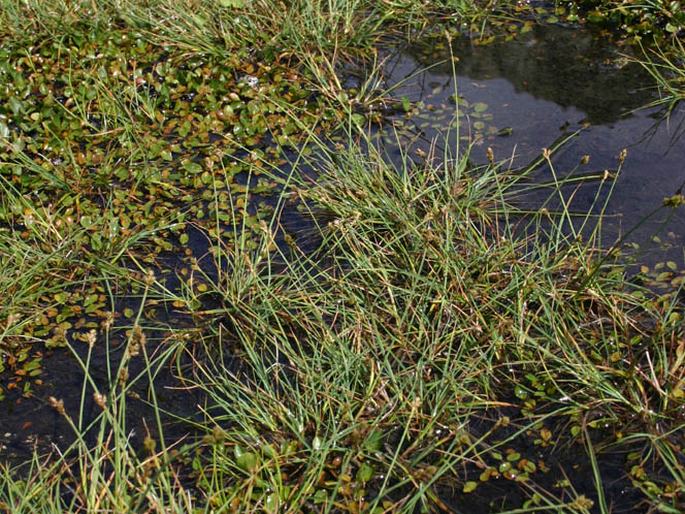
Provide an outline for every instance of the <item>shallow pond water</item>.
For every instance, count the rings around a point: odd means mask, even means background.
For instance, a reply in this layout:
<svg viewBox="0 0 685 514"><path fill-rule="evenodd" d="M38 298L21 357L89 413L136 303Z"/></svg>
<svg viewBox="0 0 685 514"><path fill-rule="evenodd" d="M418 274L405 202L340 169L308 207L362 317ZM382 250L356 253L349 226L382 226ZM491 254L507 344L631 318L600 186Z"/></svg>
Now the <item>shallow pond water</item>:
<svg viewBox="0 0 685 514"><path fill-rule="evenodd" d="M67 422L46 400L51 396L62 400L66 411L77 424L80 412L85 425L96 418L101 411L92 396L92 387L88 387L82 404L81 398L85 377L84 370L67 348L43 349L44 369L40 376L43 385L34 386L35 393L27 398L12 390L6 401L0 402L0 462L18 464L28 461L34 451L44 454L66 449L74 440L74 432ZM177 441L189 436L188 424L177 422L175 416L192 419L198 416L197 405L202 403L203 398L181 386L170 364L153 367L156 402L159 406L164 426L164 437L171 441ZM157 439L156 415L145 370L145 360L140 356L131 360L128 373L132 380L126 402L127 429L133 448L140 448L147 434ZM101 337L94 346L90 358L89 375L105 396L112 395L109 386L126 349L126 327L115 327L108 341ZM169 327L177 330L188 324L186 319L175 319L173 312L160 312L158 326L147 325L148 343L151 352L150 359L153 363L169 342ZM87 361L87 346L76 342L74 347L83 363ZM96 430L86 435L86 440L96 441ZM126 301L125 306L137 308L136 301Z"/></svg>
<svg viewBox="0 0 685 514"><path fill-rule="evenodd" d="M666 119L662 107L644 107L659 98L652 79L640 64L634 62L611 42L589 31L555 26L537 26L512 41L502 41L480 46L470 41L453 42L452 53L457 59L455 81L449 48L444 41L429 41L402 48L386 56L384 81L407 112L392 116L384 135L388 152L397 156L397 137L404 145L411 141L417 149L427 151L433 141L437 141L437 156L446 148L455 149L457 138L474 143L470 158L477 163L487 163L487 149L492 148L496 160L509 159L508 166L521 167L535 160L543 150L577 131L553 156L554 171L558 178L573 175L602 175L605 170L616 171L620 152L626 148L627 156L611 196L604 234L609 244L630 231L626 240L641 246L636 258L641 262L653 262L668 258L682 264L685 229L685 214L680 210L662 209L643 222L667 197L680 192L685 182L685 108L681 105ZM574 195L573 208L580 213L590 209L597 193L599 180L586 182ZM535 171L534 181L551 182L554 174L544 164ZM601 201L610 189L605 185L600 195ZM462 121L459 134L456 128L456 118ZM583 156L589 156L589 161L581 163Z"/></svg>

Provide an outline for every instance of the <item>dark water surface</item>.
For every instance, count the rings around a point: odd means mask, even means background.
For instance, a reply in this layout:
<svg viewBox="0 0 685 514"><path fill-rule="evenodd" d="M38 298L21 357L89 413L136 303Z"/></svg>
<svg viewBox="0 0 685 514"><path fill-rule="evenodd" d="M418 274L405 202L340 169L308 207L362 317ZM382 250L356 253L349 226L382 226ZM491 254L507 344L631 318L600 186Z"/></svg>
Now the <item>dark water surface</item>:
<svg viewBox="0 0 685 514"><path fill-rule="evenodd" d="M81 413L84 428L102 412L93 399L93 390L89 382L82 405L81 398L85 376L83 368L67 348L44 350L42 378L43 385L34 387L34 395L24 398L11 391L5 401L0 402L0 461L18 465L30 459L34 451L43 454L64 451L74 440L74 432L61 415L50 406L47 399L52 396L63 401L66 412L77 425ZM152 363L155 399L150 394L150 384L145 371L145 358L141 355L131 359L128 370L130 388L126 401L126 430L133 448L142 448L143 439L149 435L154 439L159 439L153 400L159 405L164 426L163 436L170 441L189 440L190 431L188 423L177 421L177 416L197 421L199 414L197 406L204 402L201 396L183 387L175 377L174 358L168 359L161 366L157 357L173 342L169 337L169 328L178 330L182 325L187 326L187 320L172 322L173 313L161 313L162 321L156 326L145 324L149 359ZM111 398L109 384L116 381L118 367L127 346L126 328L115 328L109 342L101 338L94 345L88 366L89 374L102 393ZM76 341L73 345L83 362L87 362L87 345ZM96 442L97 428L86 435L86 441ZM187 365L183 357L178 363L182 366ZM127 306L137 307L133 301L128 301Z"/></svg>
<svg viewBox="0 0 685 514"><path fill-rule="evenodd" d="M629 60L622 49L589 31L555 26L537 26L513 40L479 46L470 41L453 42L452 53L456 58L456 89L449 49L445 42L431 41L404 48L389 55L384 78L387 86L395 87L393 94L399 100L406 99L419 106L411 113L392 116L392 126L385 131L388 151L396 153L396 133L404 144L409 141L426 152L437 138L438 156L445 147L456 149L456 138L475 143L470 158L477 163L487 163L486 148L491 147L497 160L509 159L512 167L525 166L565 136L581 131L553 155L554 172L558 178L573 175L602 175L604 170L616 171L620 152L626 148L627 156L611 196L604 232L608 245L631 231L626 240L639 244L638 261L650 262L671 259L682 265L685 230L685 211L663 209L642 223L666 198L680 191L685 181L685 106L678 107L667 120L662 108L644 108L659 97L653 80L642 66ZM574 196L573 209L581 212L589 211L597 194L599 181L586 183ZM552 170L542 165L535 173L535 181L548 182L553 180ZM458 136L454 121L457 116L462 122ZM605 183L599 200L604 200L609 189ZM581 157L589 155L588 164L581 164Z"/></svg>

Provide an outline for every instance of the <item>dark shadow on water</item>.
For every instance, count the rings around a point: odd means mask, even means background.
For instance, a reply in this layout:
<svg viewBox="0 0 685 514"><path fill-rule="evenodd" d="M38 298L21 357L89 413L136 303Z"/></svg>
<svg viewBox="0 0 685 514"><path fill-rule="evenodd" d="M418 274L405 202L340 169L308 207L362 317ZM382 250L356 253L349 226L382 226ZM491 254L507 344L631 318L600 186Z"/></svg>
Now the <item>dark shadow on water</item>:
<svg viewBox="0 0 685 514"><path fill-rule="evenodd" d="M620 49L588 31L539 24L514 41L501 41L479 46L470 41L459 40L453 46L453 54L458 58L457 69L459 76L481 82L500 79L505 79L517 95L527 94L538 100L551 102L562 108L571 108L584 113L588 122L596 125L616 122L631 110L641 107L648 96L647 90L651 85L650 78L639 64L629 62ZM429 66L437 59L449 60L449 52L445 46L436 56L435 47L424 48L420 45L416 48L410 48L407 53L420 65ZM452 68L448 62L431 69L432 74L451 76Z"/></svg>

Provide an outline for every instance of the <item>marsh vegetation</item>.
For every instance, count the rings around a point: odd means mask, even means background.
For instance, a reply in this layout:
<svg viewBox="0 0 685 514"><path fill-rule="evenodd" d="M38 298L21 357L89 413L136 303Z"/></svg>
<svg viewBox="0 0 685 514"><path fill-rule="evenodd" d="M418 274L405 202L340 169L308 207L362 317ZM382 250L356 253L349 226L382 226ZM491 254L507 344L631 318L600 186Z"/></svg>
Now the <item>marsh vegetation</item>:
<svg viewBox="0 0 685 514"><path fill-rule="evenodd" d="M612 193L631 205L620 181L635 152L650 151L641 132L629 150L602 152L626 126L619 123L644 105L659 150L641 158L665 169L682 156L685 88L685 17L678 1L587 1L525 4L490 0L371 1L363 0L152 0L0 1L0 434L0 512L499 512L681 512L685 506L685 335L683 331L683 248L678 227L685 199L673 176L650 189L659 201L632 206L640 215L617 225ZM553 132L541 121L497 115L476 91L491 88L487 54L514 90L559 106L560 116L586 116ZM593 56L584 62L614 91L607 102L564 68L547 53L574 47ZM528 85L528 75L574 85L573 90L546 97L559 83ZM410 56L433 71L398 74ZM645 256L634 233L656 240L656 255ZM428 83L429 95L414 96L417 76ZM596 144L601 168L588 168L591 147ZM393 48L412 48L394 62ZM460 65L470 82L462 88Z"/></svg>

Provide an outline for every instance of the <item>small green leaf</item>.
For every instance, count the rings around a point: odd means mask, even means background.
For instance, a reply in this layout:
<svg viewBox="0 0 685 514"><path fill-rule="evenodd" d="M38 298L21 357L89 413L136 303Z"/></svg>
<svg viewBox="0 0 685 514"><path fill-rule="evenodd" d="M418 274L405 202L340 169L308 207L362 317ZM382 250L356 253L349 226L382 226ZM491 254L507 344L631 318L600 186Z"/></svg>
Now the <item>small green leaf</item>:
<svg viewBox="0 0 685 514"><path fill-rule="evenodd" d="M365 116L360 113L355 113L351 115L352 122L356 125L363 125L365 121Z"/></svg>
<svg viewBox="0 0 685 514"><path fill-rule="evenodd" d="M526 400L528 397L528 393L524 388L520 386L516 386L514 390L514 395L518 398L522 400Z"/></svg>
<svg viewBox="0 0 685 514"><path fill-rule="evenodd" d="M267 496L265 503L265 508L266 512L278 512L279 503L279 499L277 493L272 493Z"/></svg>
<svg viewBox="0 0 685 514"><path fill-rule="evenodd" d="M600 23L604 21L605 17L603 13L597 10L593 10L595 11L590 11L587 15L587 20L591 23Z"/></svg>
<svg viewBox="0 0 685 514"><path fill-rule="evenodd" d="M463 493L468 493L472 492L477 488L478 484L477 482L473 481L469 481L464 484L463 489Z"/></svg>
<svg viewBox="0 0 685 514"><path fill-rule="evenodd" d="M356 477L358 482L365 483L369 481L373 478L374 472L373 467L366 463L363 463L360 467L357 473Z"/></svg>
<svg viewBox="0 0 685 514"><path fill-rule="evenodd" d="M381 447L382 437L382 432L378 430L372 430L368 435L363 444L364 449L370 452L374 452L379 451Z"/></svg>
<svg viewBox="0 0 685 514"><path fill-rule="evenodd" d="M515 462L519 460L520 460L521 456L520 453L516 452L512 452L507 455L507 461L511 462Z"/></svg>
<svg viewBox="0 0 685 514"><path fill-rule="evenodd" d="M670 279L671 276L671 272L666 271L661 273L660 273L656 276L655 280L658 282L664 282Z"/></svg>
<svg viewBox="0 0 685 514"><path fill-rule="evenodd" d="M239 455L236 459L236 463L238 467L246 471L252 472L257 468L259 460L257 455L252 452L244 452Z"/></svg>
<svg viewBox="0 0 685 514"><path fill-rule="evenodd" d="M222 7L231 8L241 8L245 6L245 0L218 0L218 2Z"/></svg>
<svg viewBox="0 0 685 514"><path fill-rule="evenodd" d="M9 102L8 100L9 106L15 116L17 116L23 109L23 104L20 100L15 97L10 97Z"/></svg>
<svg viewBox="0 0 685 514"><path fill-rule="evenodd" d="M202 171L202 167L201 165L197 163L192 161L186 160L186 161L182 163L183 168L187 171L191 173L201 173Z"/></svg>
<svg viewBox="0 0 685 514"><path fill-rule="evenodd" d="M522 460L522 465L519 467L521 467L528 473L534 473L537 469L537 467L535 463L531 461L527 460L523 461Z"/></svg>

